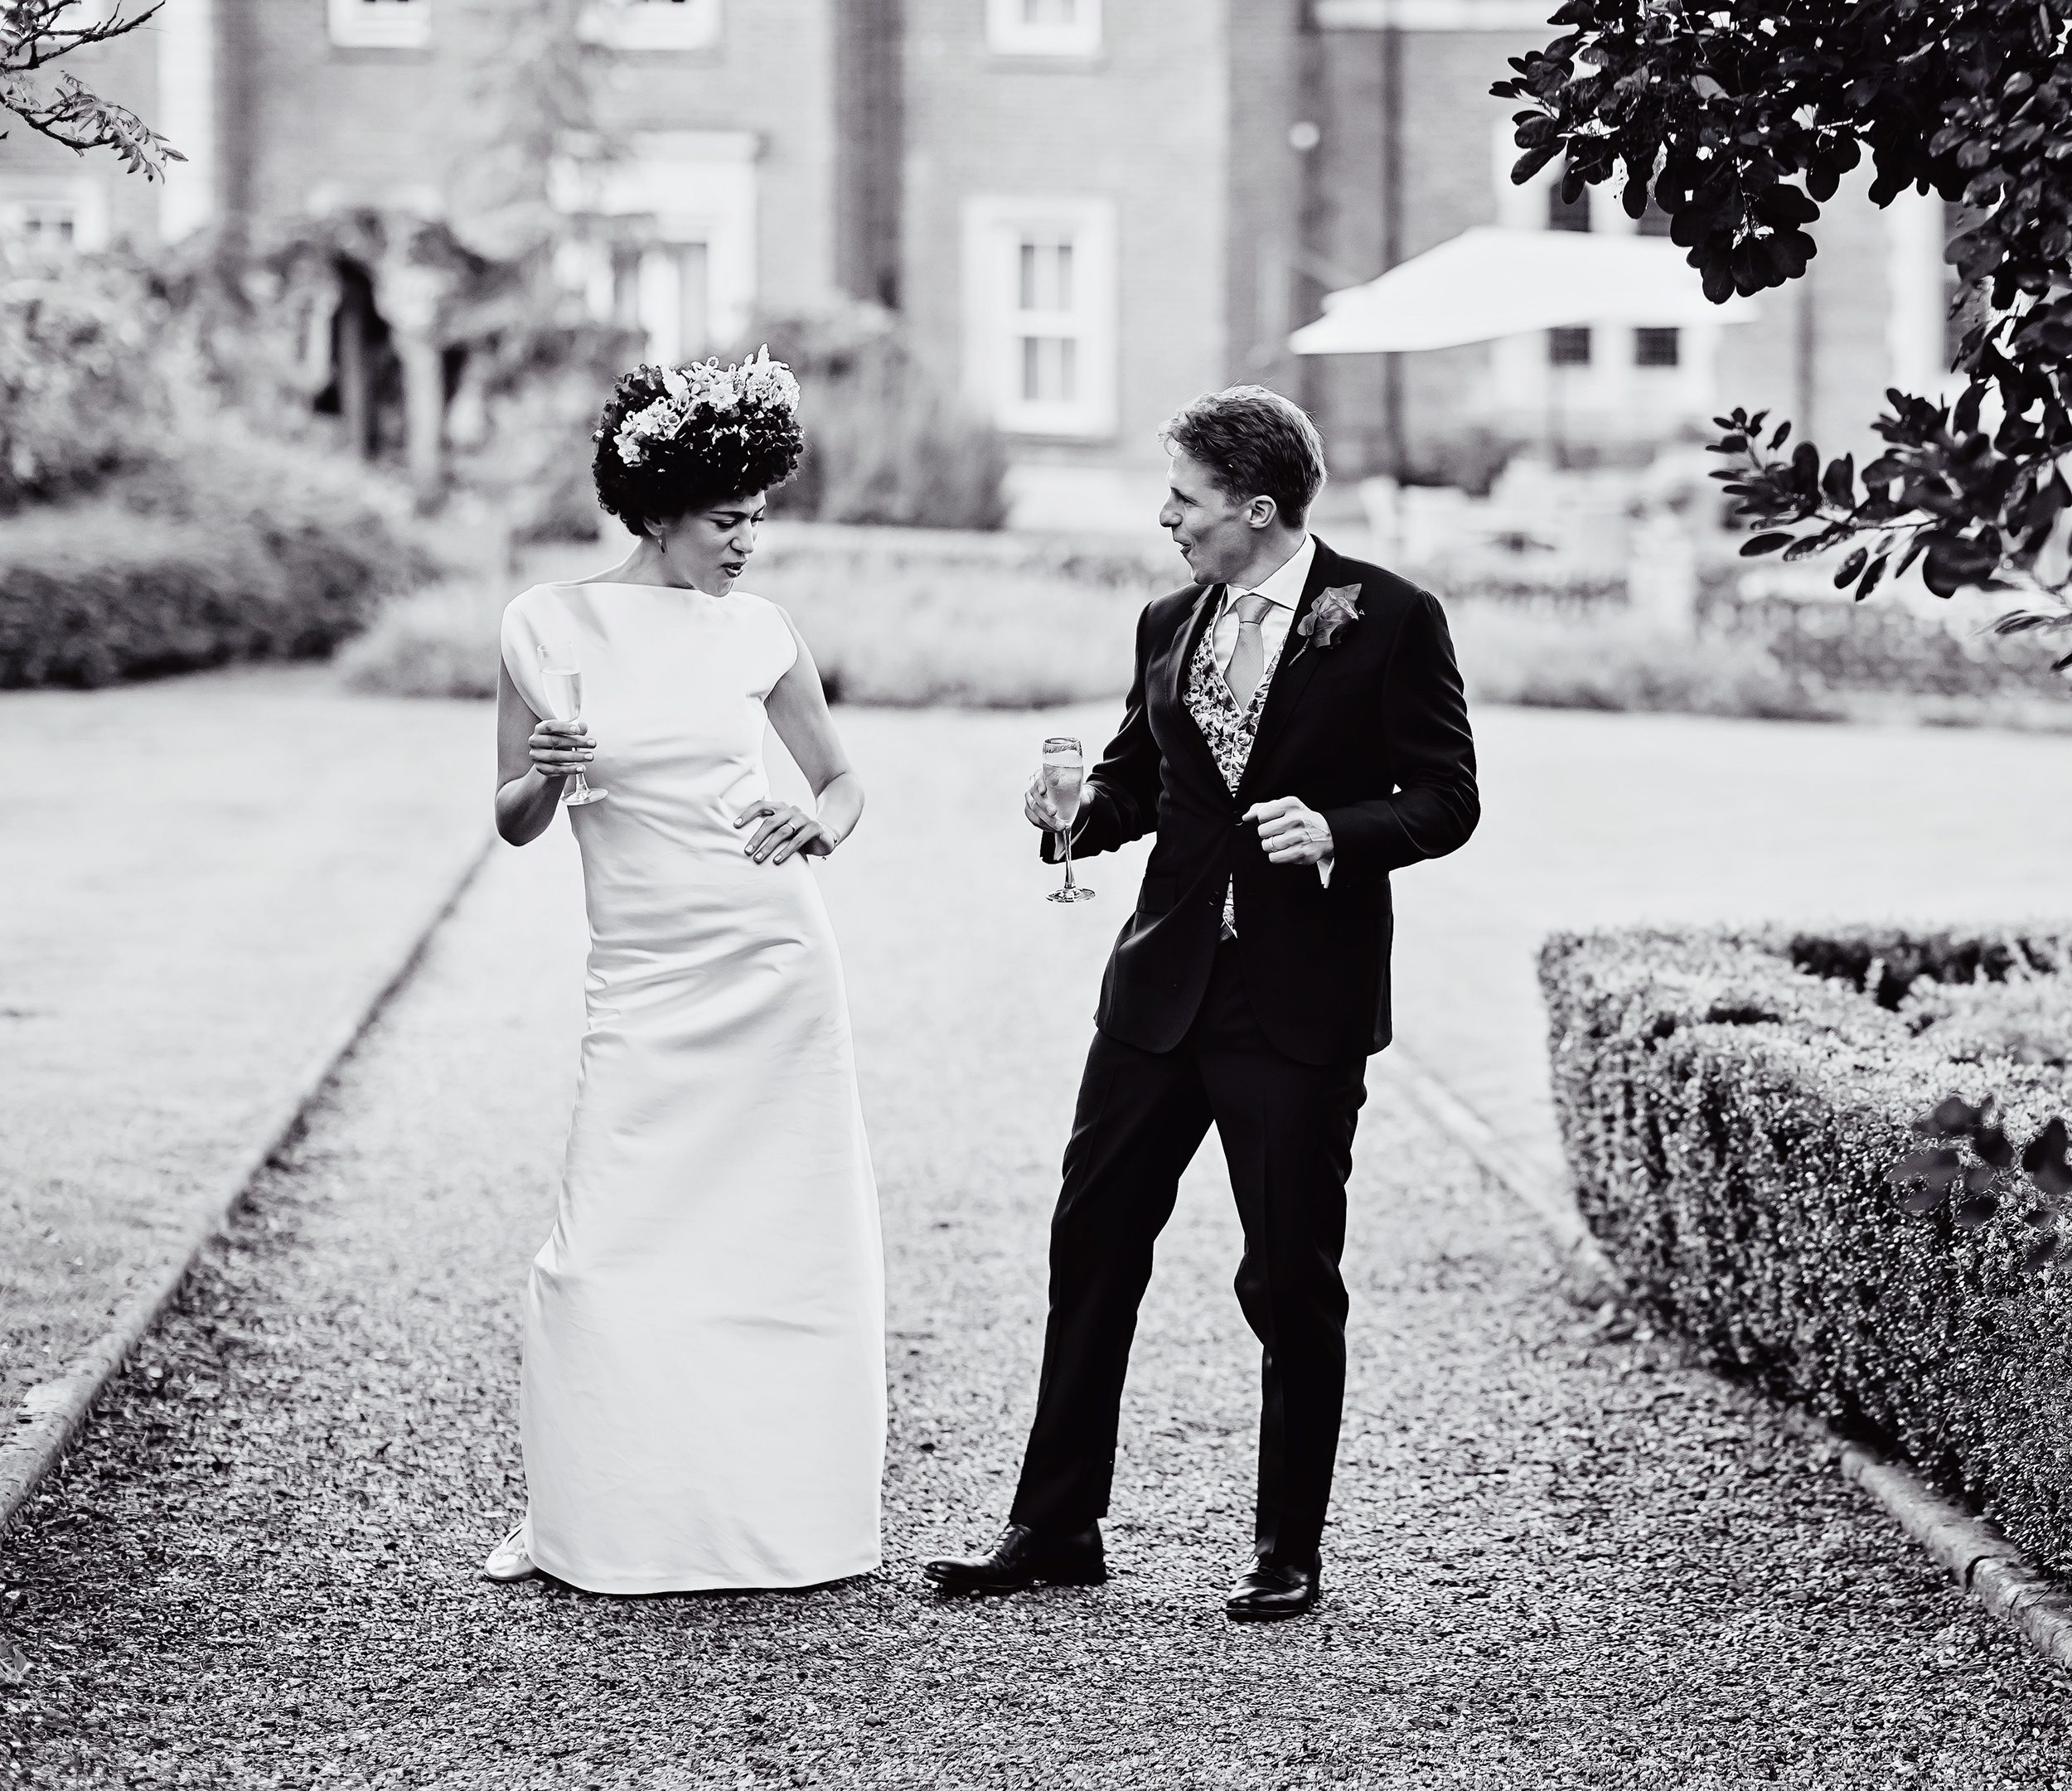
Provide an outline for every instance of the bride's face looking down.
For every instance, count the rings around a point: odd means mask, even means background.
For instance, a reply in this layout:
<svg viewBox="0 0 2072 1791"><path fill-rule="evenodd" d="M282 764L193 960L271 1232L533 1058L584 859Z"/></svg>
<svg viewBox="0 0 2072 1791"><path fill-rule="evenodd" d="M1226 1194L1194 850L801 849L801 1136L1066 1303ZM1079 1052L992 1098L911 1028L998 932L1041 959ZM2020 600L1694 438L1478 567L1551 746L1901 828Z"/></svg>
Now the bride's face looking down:
<svg viewBox="0 0 2072 1791"><path fill-rule="evenodd" d="M755 549L758 530L767 513L764 494L753 493L670 519L650 520L646 530L674 581L714 596L725 595L738 580Z"/></svg>

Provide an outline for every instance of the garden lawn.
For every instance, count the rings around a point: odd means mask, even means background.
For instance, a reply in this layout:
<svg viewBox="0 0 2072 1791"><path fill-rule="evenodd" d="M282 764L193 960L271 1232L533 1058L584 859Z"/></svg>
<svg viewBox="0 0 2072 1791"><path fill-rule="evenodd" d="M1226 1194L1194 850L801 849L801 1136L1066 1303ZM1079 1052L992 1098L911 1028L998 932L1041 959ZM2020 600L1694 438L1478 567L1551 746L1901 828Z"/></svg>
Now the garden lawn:
<svg viewBox="0 0 2072 1791"><path fill-rule="evenodd" d="M347 699L321 667L233 670L90 693L31 692L0 695L0 829L9 875L0 915L0 1077L7 1090L0 1160L0 1417L9 1416L27 1387L63 1373L139 1290L149 1286L326 1036L348 1020L477 849L489 824L489 715L478 705Z"/></svg>
<svg viewBox="0 0 2072 1791"><path fill-rule="evenodd" d="M1568 1306L1532 1228L1375 1082L1353 1177L1351 1385L1323 1609L1310 1622L1233 1629L1219 1606L1247 1536L1259 1360L1229 1289L1237 1230L1214 1146L1189 1174L1139 1333L1118 1473L1109 1586L946 1605L921 1584L920 1557L983 1539L1004 1512L1034 1387L1044 1232L1102 953L1131 896L1135 854L1088 865L1097 901L1053 908L1015 794L1043 731L1098 731L1085 710L1030 717L850 714L845 731L874 797L862 830L820 872L843 946L885 1221L893 1395L883 1572L800 1594L610 1600L478 1580L478 1560L520 1508L516 1354L527 1262L549 1228L576 1051L583 936L566 830L520 853L501 850L239 1225L0 1555L19 1605L0 1604L0 1727L26 1784L611 1788L1440 1787L1482 1791L1803 1785L2056 1786L2072 1737L2061 1686L1775 1421L1664 1346Z"/></svg>

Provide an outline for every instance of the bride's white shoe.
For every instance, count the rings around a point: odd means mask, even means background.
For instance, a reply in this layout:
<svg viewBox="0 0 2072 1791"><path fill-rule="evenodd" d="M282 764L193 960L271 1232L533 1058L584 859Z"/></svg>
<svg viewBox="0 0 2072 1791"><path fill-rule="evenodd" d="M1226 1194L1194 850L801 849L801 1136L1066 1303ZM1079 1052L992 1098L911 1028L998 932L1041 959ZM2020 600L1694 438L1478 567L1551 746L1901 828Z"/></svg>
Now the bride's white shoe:
<svg viewBox="0 0 2072 1791"><path fill-rule="evenodd" d="M535 1576L539 1571L526 1551L525 1544L525 1525L521 1522L491 1551L483 1566L483 1577L495 1582L511 1582Z"/></svg>

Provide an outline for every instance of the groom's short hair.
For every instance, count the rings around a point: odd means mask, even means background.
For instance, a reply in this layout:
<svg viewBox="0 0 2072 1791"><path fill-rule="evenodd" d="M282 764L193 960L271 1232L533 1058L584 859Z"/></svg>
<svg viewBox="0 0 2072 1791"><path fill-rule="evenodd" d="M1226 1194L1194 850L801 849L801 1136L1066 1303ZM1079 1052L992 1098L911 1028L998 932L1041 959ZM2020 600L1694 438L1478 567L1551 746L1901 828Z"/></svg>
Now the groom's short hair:
<svg viewBox="0 0 2072 1791"><path fill-rule="evenodd" d="M1273 498L1284 523L1301 527L1326 476L1322 438L1310 419L1300 407L1280 395L1258 385L1240 385L1198 398L1180 409L1159 428L1159 439L1169 450L1181 451L1208 468L1218 488L1238 503L1261 495Z"/></svg>

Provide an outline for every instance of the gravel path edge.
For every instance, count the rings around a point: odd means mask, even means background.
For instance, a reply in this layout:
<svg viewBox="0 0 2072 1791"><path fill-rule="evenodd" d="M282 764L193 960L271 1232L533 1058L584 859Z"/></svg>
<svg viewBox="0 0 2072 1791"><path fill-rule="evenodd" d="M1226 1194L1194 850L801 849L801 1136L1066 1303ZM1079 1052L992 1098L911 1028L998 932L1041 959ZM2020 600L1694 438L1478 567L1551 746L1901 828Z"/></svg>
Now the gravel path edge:
<svg viewBox="0 0 2072 1791"><path fill-rule="evenodd" d="M1620 1295L1623 1282L1563 1188L1548 1186L1547 1176L1501 1140L1494 1129L1436 1074L1393 1043L1386 1053L1373 1061L1415 1108L1461 1148L1537 1222L1561 1262L1570 1295L1581 1304L1595 1305Z"/></svg>
<svg viewBox="0 0 2072 1791"><path fill-rule="evenodd" d="M383 1008L409 979L430 937L457 903L488 856L493 836L486 827L467 842L431 901L377 960L354 997L333 1015L285 1095L265 1111L247 1146L208 1194L196 1202L191 1222L178 1246L151 1271L143 1291L60 1377L33 1385L25 1394L0 1445L0 1535L4 1532L47 1473L59 1462L99 1396L178 1292L200 1252L220 1234L253 1182L293 1134L305 1111Z"/></svg>
<svg viewBox="0 0 2072 1791"><path fill-rule="evenodd" d="M1910 1468L1861 1443L1846 1440L1803 1407L1779 1407L1785 1425L1876 1503L1967 1591L2045 1660L2072 1672L2072 1592L2034 1567L1995 1526L1946 1500ZM1383 1070L1432 1124L1461 1146L1540 1226L1569 1277L1572 1295L1586 1304L1618 1295L1619 1280L1571 1203L1503 1145L1492 1127L1439 1078L1395 1048L1380 1062Z"/></svg>

